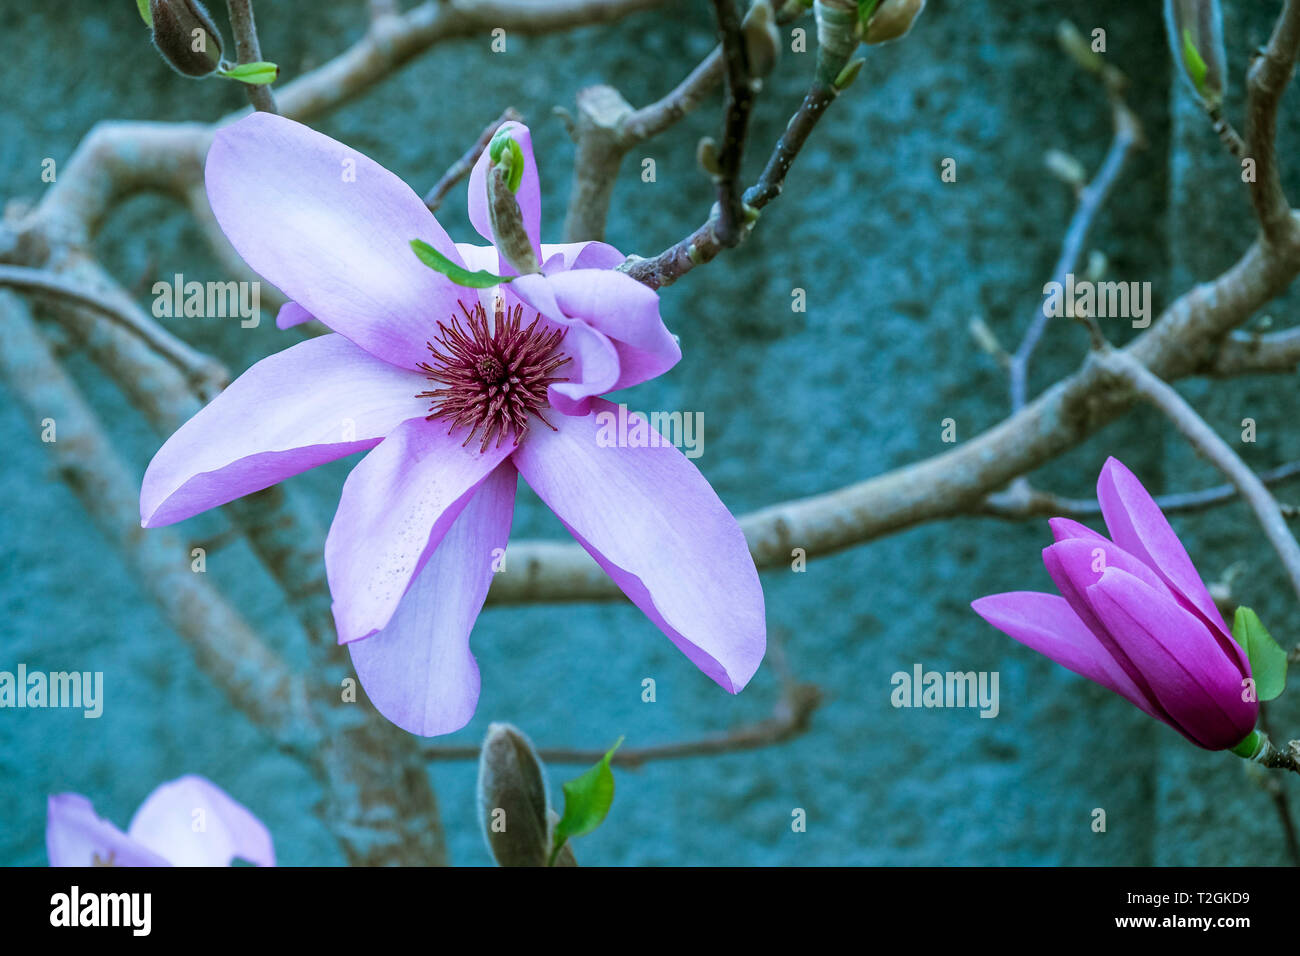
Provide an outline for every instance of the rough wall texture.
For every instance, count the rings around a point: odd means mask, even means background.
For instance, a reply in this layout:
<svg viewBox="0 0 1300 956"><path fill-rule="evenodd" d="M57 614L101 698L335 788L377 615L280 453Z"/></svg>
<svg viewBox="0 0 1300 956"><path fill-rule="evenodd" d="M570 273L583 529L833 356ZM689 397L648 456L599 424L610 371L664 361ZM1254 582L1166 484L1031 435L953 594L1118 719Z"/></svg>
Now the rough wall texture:
<svg viewBox="0 0 1300 956"><path fill-rule="evenodd" d="M856 86L817 132L781 200L769 207L751 241L664 292L664 316L686 351L678 369L625 395L632 408L704 411L705 455L697 462L734 512L835 487L943 450L940 421L951 416L963 441L1003 417L1007 403L1003 374L972 344L965 325L977 313L1009 344L1032 318L1072 207L1068 190L1042 170L1045 149L1066 148L1094 169L1110 140L1105 99L1057 52L1053 29L1062 16L1107 31L1109 59L1127 72L1150 145L1133 160L1094 238L1118 279L1152 281L1157 308L1228 264L1251 238L1250 218L1232 163L1171 75L1156 3L935 0L909 41L873 51ZM579 859L608 864L1225 864L1285 862L1273 807L1234 757L1199 752L1116 697L1020 647L985 625L966 606L985 592L1048 586L1037 552L1050 540L1046 525L964 520L914 530L809 565L806 573L765 573L769 623L801 678L818 683L829 697L810 734L780 748L621 773L611 821L577 848ZM79 790L121 825L154 784L189 771L207 774L264 817L286 864L338 864L341 854L308 808L321 796L305 770L275 750L207 681L51 470L33 423L0 388L0 667L104 670L108 702L99 721L64 712L0 711L0 863L41 864L46 794ZM686 2L603 29L535 39L511 36L507 54L490 55L487 37L440 48L319 125L425 189L505 105L516 105L532 123L545 192L544 232L559 236L573 150L552 110L589 83L612 82L636 105L664 93L712 44L705 5ZM473 636L484 682L477 717L453 741L479 741L491 720L513 720L544 745L600 746L625 733L630 745L691 736L764 716L778 692L769 667L736 699L705 679L630 605L489 609ZM177 78L152 56L129 1L36 5L1 2L0 196L35 199L44 156L63 161L99 118L210 119L239 104L236 89ZM695 225L712 198L693 146L718 125L716 102L627 158L615 194L608 239L625 251L654 252ZM186 215L165 201L139 197L118 210L96 247L115 275L144 291L157 277L223 278ZM1086 496L1106 455L1121 457L1158 492L1217 483L1154 415L1138 412L1041 472L1042 486ZM1174 521L1207 579L1241 562L1238 588L1280 638L1294 637L1295 607L1244 507ZM1260 439L1244 453L1258 467L1300 457L1290 378L1185 387L1226 437L1255 417ZM282 0L259 9L263 50L292 78L359 36L365 5ZM920 662L926 669L999 672L1001 711L894 709L889 677ZM248 549L235 545L210 554L207 573L274 634L294 628ZM432 766L455 863L489 862L474 815L472 764ZM268 320L253 331L224 320L175 319L173 329L240 370L288 341ZM129 460L142 470L160 441L91 365L73 355L69 361ZM751 164L778 135L813 65L788 48L756 114ZM1032 379L1038 389L1075 366L1087 343L1076 327L1051 329ZM1264 39L1274 3L1229 18L1236 113L1247 52ZM329 519L349 462L295 480ZM562 536L561 526L525 491L515 534ZM453 236L469 238L461 187L439 215ZM1278 705L1273 721L1286 732L1300 730L1300 707ZM219 517L192 521L196 541L223 526ZM657 679L658 703L641 703L642 678ZM657 160L657 182L641 182L640 158ZM957 183L939 181L944 157L957 159ZM792 809L807 810L807 833L791 832ZM807 312L791 312L793 288L807 290ZM1288 97L1283 142L1298 142ZM1107 811L1106 833L1090 828L1096 807ZM572 769L551 768L553 788ZM1285 326L1288 303L1271 312Z"/></svg>

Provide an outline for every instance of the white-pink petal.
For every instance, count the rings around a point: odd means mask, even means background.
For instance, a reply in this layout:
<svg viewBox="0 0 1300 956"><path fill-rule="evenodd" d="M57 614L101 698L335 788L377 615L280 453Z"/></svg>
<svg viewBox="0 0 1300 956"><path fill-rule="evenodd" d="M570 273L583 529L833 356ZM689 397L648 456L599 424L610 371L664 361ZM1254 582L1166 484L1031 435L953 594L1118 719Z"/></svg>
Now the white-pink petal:
<svg viewBox="0 0 1300 956"><path fill-rule="evenodd" d="M469 645L471 631L484 602L494 571L503 567L502 558L510 530L517 479L515 467L505 461L481 483L410 586L386 627L376 635L348 644L355 670L371 702L385 717L408 732L424 736L447 734L464 727L475 713L480 684L479 671Z"/></svg>
<svg viewBox="0 0 1300 956"><path fill-rule="evenodd" d="M373 446L405 420L424 416L428 402L415 396L429 385L422 375L387 364L335 333L305 341L256 363L169 438L150 463L141 486L141 522L146 528L170 524L266 487L318 465Z"/></svg>
<svg viewBox="0 0 1300 956"><path fill-rule="evenodd" d="M449 436L447 421L418 418L401 424L355 467L344 485L340 501L326 541L325 560L339 640L343 644L376 634L387 626L407 589L483 480L515 449L511 438L480 453L480 435L463 445L469 429L461 428Z"/></svg>
<svg viewBox="0 0 1300 956"><path fill-rule="evenodd" d="M624 592L702 671L731 693L739 692L754 674L765 652L766 637L763 596L756 568L738 524L700 472L676 448L664 442L655 447L618 447L604 426L615 419L618 411L606 400L593 399L591 412L584 417L558 416L558 432L535 426L512 459L523 477Z"/></svg>

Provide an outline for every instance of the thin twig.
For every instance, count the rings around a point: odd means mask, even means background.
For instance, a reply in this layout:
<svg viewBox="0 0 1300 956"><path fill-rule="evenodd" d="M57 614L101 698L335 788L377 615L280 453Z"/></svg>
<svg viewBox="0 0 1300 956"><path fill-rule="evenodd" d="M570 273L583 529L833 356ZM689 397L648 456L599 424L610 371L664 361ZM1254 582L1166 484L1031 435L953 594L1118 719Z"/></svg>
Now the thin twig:
<svg viewBox="0 0 1300 956"><path fill-rule="evenodd" d="M980 514L1010 520L1020 520L1043 517L1095 518L1101 515L1100 505L1093 499L1071 498L1040 490L1025 483L989 496L981 505ZM1238 499L1237 487L1229 483L1194 492L1175 493L1156 497L1157 504L1165 514L1202 512ZM1270 487L1300 477L1300 462L1291 462L1259 474L1260 481ZM1279 503L1282 513L1289 518L1300 516L1300 507Z"/></svg>
<svg viewBox="0 0 1300 956"><path fill-rule="evenodd" d="M1276 149L1277 114L1283 93L1291 79L1300 49L1300 0L1287 0L1267 44L1250 68L1247 83L1248 91L1246 141L1249 157L1255 161L1255 175L1249 180L1251 201L1266 241L1277 244L1300 242L1300 229L1294 221L1282 184Z"/></svg>
<svg viewBox="0 0 1300 956"><path fill-rule="evenodd" d="M1077 204L1052 273L1052 281L1062 288L1085 251L1085 245L1099 214L1104 207L1129 157L1143 141L1139 121L1126 104L1120 91L1118 73L1104 71L1101 76L1110 78L1107 82L1107 92L1111 106L1114 130L1112 141L1102 165L1091 181L1079 191ZM1040 305L1015 352L1010 356L1008 370L1012 410L1016 411L1023 407L1027 398L1027 382L1029 365L1044 332L1050 316L1046 309Z"/></svg>
<svg viewBox="0 0 1300 956"><path fill-rule="evenodd" d="M1281 508L1261 480L1236 453L1173 388L1125 352L1110 350L1093 356L1100 367L1126 381L1139 396L1163 412L1194 448L1226 476L1253 511L1278 557L1296 595L1300 599L1300 546L1287 525Z"/></svg>
<svg viewBox="0 0 1300 956"><path fill-rule="evenodd" d="M821 691L812 684L795 684L784 691L770 718L725 732L692 740L646 746L641 748L622 748L614 754L611 764L637 768L647 762L724 754L768 747L787 741L807 731L813 714L823 701ZM592 764L602 759L606 751L568 748L539 748L537 753L545 763ZM434 745L425 746L423 753L427 759L435 761L477 760L481 752L478 745Z"/></svg>
<svg viewBox="0 0 1300 956"><path fill-rule="evenodd" d="M478 159L488 145L499 127L509 121L522 122L523 116L512 107L508 107L501 115L484 129L476 141L443 175L425 196L423 201L431 212L436 212L447 195L456 184L469 175Z"/></svg>
<svg viewBox="0 0 1300 956"><path fill-rule="evenodd" d="M743 236L746 220L739 182L749 121L756 95L756 87L745 42L741 30L741 19L734 0L712 0L723 52L727 81L722 141L716 155L716 178L719 209L715 231L716 239L721 246L728 247L738 244Z"/></svg>
<svg viewBox="0 0 1300 956"><path fill-rule="evenodd" d="M1300 841L1291 811L1287 792L1276 779L1268 775L1260 783L1273 802L1284 837L1288 853L1294 866L1300 866ZM1268 705L1261 701L1259 707L1258 728L1267 738L1271 731Z"/></svg>
<svg viewBox="0 0 1300 956"><path fill-rule="evenodd" d="M142 314L112 301L112 290L82 287L50 271L18 266L0 265L0 284L58 298L92 310L130 331L184 374L189 382L200 389L208 398L216 395L229 381L229 374L216 360L199 352Z"/></svg>
<svg viewBox="0 0 1300 956"><path fill-rule="evenodd" d="M240 65L263 61L251 0L226 0L236 47L237 61ZM255 110L272 113L278 112L274 96L270 84L243 84L250 103Z"/></svg>

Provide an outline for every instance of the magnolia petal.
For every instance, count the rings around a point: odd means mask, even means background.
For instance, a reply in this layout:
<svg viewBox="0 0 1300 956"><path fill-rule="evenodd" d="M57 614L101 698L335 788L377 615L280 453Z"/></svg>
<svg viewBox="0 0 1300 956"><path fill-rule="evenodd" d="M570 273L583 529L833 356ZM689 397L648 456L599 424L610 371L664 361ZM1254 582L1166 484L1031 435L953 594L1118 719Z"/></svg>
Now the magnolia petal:
<svg viewBox="0 0 1300 956"><path fill-rule="evenodd" d="M126 867L154 867L171 866L169 860L143 846L112 824L96 815L90 800L74 792L49 796L47 806L46 844L49 866L54 867L85 867L103 865Z"/></svg>
<svg viewBox="0 0 1300 956"><path fill-rule="evenodd" d="M277 313L276 324L279 329L284 330L314 320L314 316L299 304L295 302L289 301L284 304Z"/></svg>
<svg viewBox="0 0 1300 956"><path fill-rule="evenodd" d="M1111 543L1109 539L1078 521L1067 518L1058 517L1049 519L1049 526L1057 542L1072 539L1083 539L1091 541L1097 541L1107 545Z"/></svg>
<svg viewBox="0 0 1300 956"><path fill-rule="evenodd" d="M681 361L681 349L660 318L658 294L625 274L607 269L576 269L545 277L550 296L543 300L547 306L558 310L558 315L538 308L553 319L576 319L601 332L613 342L619 356L619 376L611 388L618 389L630 387L662 374ZM575 398L581 396L581 389L570 393Z"/></svg>
<svg viewBox="0 0 1300 956"><path fill-rule="evenodd" d="M626 260L625 256L614 247L601 241L592 240L574 243L552 244L542 243L543 274L549 275L576 269L588 269L611 270L616 268Z"/></svg>
<svg viewBox="0 0 1300 956"><path fill-rule="evenodd" d="M549 394L551 404L566 415L586 415L592 396L638 384L665 372L681 359L680 347L659 318L657 294L623 274L605 270L584 269L547 276L531 275L517 278L509 288L528 307L568 330L562 349L574 359L573 367L565 367L570 381L550 386Z"/></svg>
<svg viewBox="0 0 1300 956"><path fill-rule="evenodd" d="M525 164L520 186L515 195L521 211L525 231L541 262L540 221L540 189L539 178L531 142L531 133L528 126L509 120L499 128L508 131L521 148ZM468 184L468 210L471 223L479 234L490 243L497 246L489 215L487 193L487 172L491 162L488 149L483 150L471 171ZM515 275L515 270L502 257L496 267L505 275Z"/></svg>
<svg viewBox="0 0 1300 956"><path fill-rule="evenodd" d="M1158 701L1176 727L1194 742L1210 750L1235 746L1253 729L1259 709L1255 701L1243 701L1243 678L1235 661L1223 651L1211 630L1199 618L1169 594L1152 587L1126 571L1112 565L1085 594L1102 623L1146 677Z"/></svg>
<svg viewBox="0 0 1300 956"><path fill-rule="evenodd" d="M415 396L428 385L423 377L382 362L339 335L322 335L300 343L256 363L169 438L150 463L141 486L141 520L145 528L170 524L269 486L308 469L373 446L406 419L423 417L428 402Z"/></svg>
<svg viewBox="0 0 1300 956"><path fill-rule="evenodd" d="M450 733L465 726L474 714L479 694L479 671L469 647L470 635L509 535L517 480L517 470L507 461L496 468L479 486L408 589L386 627L377 634L348 644L357 676L374 706L389 720L410 733L427 736Z"/></svg>
<svg viewBox="0 0 1300 956"><path fill-rule="evenodd" d="M261 866L276 866L275 856L270 832L249 810L207 779L196 775L187 775L157 787L138 808L127 831L133 839L179 866L229 866L236 858Z"/></svg>
<svg viewBox="0 0 1300 956"><path fill-rule="evenodd" d="M1167 718L1148 700L1147 696L1124 671L1093 632L1084 623L1064 598L1037 592L1021 591L991 595L972 602L971 607L991 625L1020 643L1040 653L1069 670L1117 693L1151 716L1167 722Z"/></svg>
<svg viewBox="0 0 1300 956"><path fill-rule="evenodd" d="M387 626L404 594L479 485L516 448L509 439L480 453L480 438L476 436L465 446L467 427L449 435L446 421L417 418L401 424L354 468L343 487L339 505L326 540L325 561L340 644L377 634Z"/></svg>
<svg viewBox="0 0 1300 956"><path fill-rule="evenodd" d="M752 558L738 524L694 465L670 444L640 448L618 447L608 439L607 423L616 420L617 412L609 402L594 398L591 412L583 417L559 417L556 431L536 426L516 452L513 460L526 481L627 595L703 672L733 694L742 689L756 670L765 651L765 623L762 591Z"/></svg>
<svg viewBox="0 0 1300 956"><path fill-rule="evenodd" d="M1209 624L1216 629L1220 645L1236 656L1245 674L1248 665L1244 653L1231 638L1223 618L1181 542L1154 500L1134 474L1118 460L1112 457L1107 460L1098 479L1097 494L1108 529L1116 543L1146 563L1162 580Z"/></svg>
<svg viewBox="0 0 1300 956"><path fill-rule="evenodd" d="M1086 589L1099 580L1106 567L1113 565L1127 571L1157 589L1168 592L1156 576L1139 560L1106 539L1096 536L1067 538L1043 550L1044 563L1055 584L1074 612L1142 693L1148 712L1153 713L1161 709L1147 679L1097 617L1086 596Z"/></svg>
<svg viewBox="0 0 1300 956"><path fill-rule="evenodd" d="M206 161L207 194L217 220L239 254L255 270L305 310L381 359L411 369L423 360L431 316L449 315L455 310L460 288L416 259L409 242L422 239L454 261L459 261L455 246L422 201L401 179L363 154L299 123L266 112L255 112L217 132Z"/></svg>

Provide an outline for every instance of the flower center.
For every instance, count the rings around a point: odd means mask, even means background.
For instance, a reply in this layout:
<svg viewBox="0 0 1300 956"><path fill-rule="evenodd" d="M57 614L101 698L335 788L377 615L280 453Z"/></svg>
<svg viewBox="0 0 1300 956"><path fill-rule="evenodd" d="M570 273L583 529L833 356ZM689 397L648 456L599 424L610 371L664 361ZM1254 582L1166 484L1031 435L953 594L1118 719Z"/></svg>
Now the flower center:
<svg viewBox="0 0 1300 956"><path fill-rule="evenodd" d="M494 321L490 327L485 309L478 303L470 310L461 302L463 317L452 317L450 327L439 321L437 342L426 342L433 360L419 365L431 381L443 386L417 395L433 400L427 420L444 419L450 422L448 434L462 426L471 426L464 445L482 431L480 451L485 451L494 437L498 446L511 434L516 446L524 438L533 415L555 430L542 414L549 385L568 379L551 374L571 360L556 350L567 330L542 327L540 313L526 329L521 326L522 305L508 312L498 300Z"/></svg>

